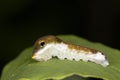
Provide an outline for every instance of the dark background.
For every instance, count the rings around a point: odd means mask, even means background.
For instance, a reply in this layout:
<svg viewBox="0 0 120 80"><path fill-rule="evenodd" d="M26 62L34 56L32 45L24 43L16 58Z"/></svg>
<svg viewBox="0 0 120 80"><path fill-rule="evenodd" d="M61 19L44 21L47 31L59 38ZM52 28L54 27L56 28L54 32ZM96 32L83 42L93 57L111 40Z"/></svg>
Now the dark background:
<svg viewBox="0 0 120 80"><path fill-rule="evenodd" d="M73 34L87 39L94 42L99 42L114 48L120 49L120 41L119 37L120 31L119 33L120 19L120 1L118 0L90 0L74 0L70 1L60 0L1 0L0 3L0 71L2 70L3 66L11 60L15 58L21 51L28 47L33 46L35 40L41 36L49 34L57 35L62 34Z"/></svg>

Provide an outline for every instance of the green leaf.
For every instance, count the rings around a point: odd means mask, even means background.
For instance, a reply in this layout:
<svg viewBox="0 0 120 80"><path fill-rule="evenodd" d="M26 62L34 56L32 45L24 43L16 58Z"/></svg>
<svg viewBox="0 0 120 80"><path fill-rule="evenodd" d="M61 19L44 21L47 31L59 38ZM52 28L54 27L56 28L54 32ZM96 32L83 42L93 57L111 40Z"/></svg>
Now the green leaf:
<svg viewBox="0 0 120 80"><path fill-rule="evenodd" d="M54 58L45 62L38 62L31 59L32 49L32 47L26 49L14 60L7 65L5 67L2 74L1 79L2 80L44 80L53 79L58 80L62 79L64 80L68 77L75 75L81 76L79 79L68 79L71 80L89 80L91 79L85 77L89 77L100 78L106 80L120 80L120 51L115 49L110 48L102 44L98 43L93 43L81 38L77 37L78 36L68 35L62 35L58 37L62 38L61 39L67 42L70 42L75 44L84 46L99 50L105 53L106 56L110 64L109 66L105 67L101 66L101 65L90 62L79 61L61 60ZM82 78L81 77L84 77L84 79Z"/></svg>

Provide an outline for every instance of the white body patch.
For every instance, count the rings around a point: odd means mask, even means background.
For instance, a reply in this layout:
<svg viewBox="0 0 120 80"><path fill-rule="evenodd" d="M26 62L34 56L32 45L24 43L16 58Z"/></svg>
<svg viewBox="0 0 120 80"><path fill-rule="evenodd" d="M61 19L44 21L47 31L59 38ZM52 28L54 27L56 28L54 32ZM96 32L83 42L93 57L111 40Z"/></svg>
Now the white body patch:
<svg viewBox="0 0 120 80"><path fill-rule="evenodd" d="M84 51L78 51L74 49L70 49L67 44L61 43L56 43L58 44L52 43L47 44L43 49L42 49L38 51L37 52L32 58L38 61L46 61L50 59L55 56L59 58L60 60L64 60L65 59L79 61L80 60L87 61L85 62L89 61L99 64L105 67L110 64L108 62L107 60L106 60L104 55L100 52L98 50L98 52L94 54L90 52L86 54Z"/></svg>

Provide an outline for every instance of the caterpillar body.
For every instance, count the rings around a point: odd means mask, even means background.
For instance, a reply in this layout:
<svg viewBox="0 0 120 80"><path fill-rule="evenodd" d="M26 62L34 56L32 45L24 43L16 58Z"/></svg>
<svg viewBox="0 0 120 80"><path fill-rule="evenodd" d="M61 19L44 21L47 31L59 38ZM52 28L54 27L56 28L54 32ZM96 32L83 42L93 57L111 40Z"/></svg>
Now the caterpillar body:
<svg viewBox="0 0 120 80"><path fill-rule="evenodd" d="M101 52L97 50L85 47L79 45L71 44L73 43L68 43L63 41L57 37L52 35L47 35L49 36L45 36L38 39L35 43L32 55L32 59L34 59L38 61L46 61L52 58L52 57L56 57L61 60L67 59L69 60L73 60L77 61L82 60L86 62L89 61L94 62L94 63L102 65L104 67L108 66L109 64L109 62L107 60L105 55Z"/></svg>

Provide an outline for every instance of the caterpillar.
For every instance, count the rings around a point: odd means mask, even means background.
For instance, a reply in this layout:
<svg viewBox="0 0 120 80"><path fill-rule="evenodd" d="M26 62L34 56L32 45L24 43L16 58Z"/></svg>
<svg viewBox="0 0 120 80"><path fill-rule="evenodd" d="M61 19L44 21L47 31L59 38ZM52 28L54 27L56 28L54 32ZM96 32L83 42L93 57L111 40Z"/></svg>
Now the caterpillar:
<svg viewBox="0 0 120 80"><path fill-rule="evenodd" d="M32 54L32 59L39 61L46 61L52 58L52 57L56 57L61 60L67 59L70 60L80 61L81 60L86 62L89 61L94 62L94 63L102 65L104 67L108 66L109 64L109 62L107 60L105 55L101 52L97 50L82 46L73 44L71 43L64 42L64 41L53 35L48 35L40 38L35 42Z"/></svg>

